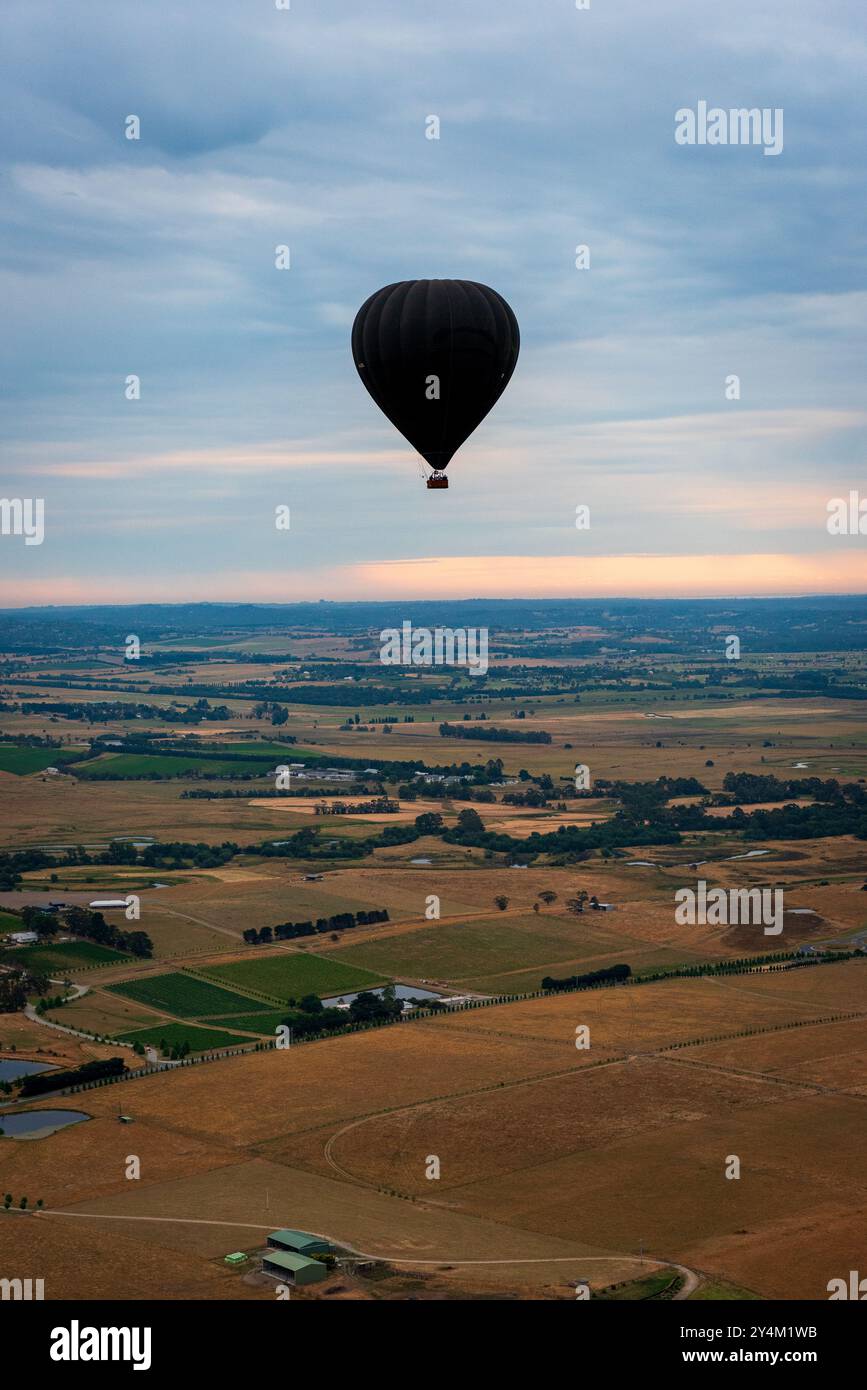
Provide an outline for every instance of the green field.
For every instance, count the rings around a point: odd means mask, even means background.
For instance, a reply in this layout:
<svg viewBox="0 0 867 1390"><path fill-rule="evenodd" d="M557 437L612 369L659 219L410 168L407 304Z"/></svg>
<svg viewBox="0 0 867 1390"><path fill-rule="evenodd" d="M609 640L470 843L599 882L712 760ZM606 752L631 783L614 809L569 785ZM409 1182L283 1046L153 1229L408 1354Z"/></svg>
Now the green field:
<svg viewBox="0 0 867 1390"><path fill-rule="evenodd" d="M0 933L15 932L24 930L23 923L20 917L17 915L6 911L0 910Z"/></svg>
<svg viewBox="0 0 867 1390"><path fill-rule="evenodd" d="M4 953L0 959L11 961L38 972L73 970L88 966L118 964L131 960L130 956L100 945L84 941L54 944L48 943L15 949Z"/></svg>
<svg viewBox="0 0 867 1390"><path fill-rule="evenodd" d="M601 1290L592 1297L602 1301L633 1301L662 1300L668 1298L682 1286L684 1280L669 1269L663 1269L621 1285Z"/></svg>
<svg viewBox="0 0 867 1390"><path fill-rule="evenodd" d="M620 931L590 926L590 913L578 918L528 915L524 917L493 917L477 921L451 924L446 920L399 935L342 947L335 951L333 958L357 967L420 978L462 979L573 960L614 952L628 960L629 946L646 951L647 943L634 941Z"/></svg>
<svg viewBox="0 0 867 1390"><path fill-rule="evenodd" d="M204 1020L210 1024L217 1024L230 1023L234 1027L247 1031L259 1033L263 1035L273 1035L279 1025L289 1014L289 1009L284 1009L246 1015L237 1015L217 1016Z"/></svg>
<svg viewBox="0 0 867 1390"><path fill-rule="evenodd" d="M226 752L248 754L252 757L264 757L272 759L276 758L286 761L302 761L295 757L295 749L293 745L263 741L261 742L243 742L222 744L221 748Z"/></svg>
<svg viewBox="0 0 867 1390"><path fill-rule="evenodd" d="M215 1028L204 1028L189 1024L168 1023L144 1029L124 1031L114 1035L120 1040L138 1042L161 1049L161 1045L164 1041L170 1048L177 1044L188 1042L193 1053L240 1045L246 1041L251 1041L237 1034Z"/></svg>
<svg viewBox="0 0 867 1390"><path fill-rule="evenodd" d="M345 964L330 956L328 958L300 953L266 957L210 967L208 973L210 977L286 1000L302 998L305 994L329 995L366 989L386 983L389 976Z"/></svg>
<svg viewBox="0 0 867 1390"><path fill-rule="evenodd" d="M76 751L12 745L0 745L0 771L22 776L40 772L50 766L58 766L79 755Z"/></svg>
<svg viewBox="0 0 867 1390"><path fill-rule="evenodd" d="M75 771L76 776L93 780L109 778L133 778L154 779L177 778L205 771L211 776L224 777L241 774L252 774L263 776L270 768L272 759L266 758L233 760L194 753L188 756L121 753L104 755L96 759L77 765Z"/></svg>
<svg viewBox="0 0 867 1390"><path fill-rule="evenodd" d="M182 973L178 972L124 981L107 987L114 993L183 1018L245 1014L249 1013L253 1003L251 999Z"/></svg>

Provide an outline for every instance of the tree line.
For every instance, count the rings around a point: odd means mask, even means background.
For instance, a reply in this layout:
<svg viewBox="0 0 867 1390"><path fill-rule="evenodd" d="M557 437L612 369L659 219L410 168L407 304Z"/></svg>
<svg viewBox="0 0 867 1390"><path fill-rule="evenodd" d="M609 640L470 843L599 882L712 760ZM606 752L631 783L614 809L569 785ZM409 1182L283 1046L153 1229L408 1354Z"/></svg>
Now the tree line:
<svg viewBox="0 0 867 1390"><path fill-rule="evenodd" d="M531 744L550 744L552 740L550 733L542 730L516 730L487 725L482 727L475 723L452 724L444 722L439 725L439 736L463 739Z"/></svg>
<svg viewBox="0 0 867 1390"><path fill-rule="evenodd" d="M20 1087L20 1095L24 1098L107 1077L117 1077L129 1071L121 1056L107 1059L90 1061L74 1069L33 1074L23 1078Z"/></svg>
<svg viewBox="0 0 867 1390"><path fill-rule="evenodd" d="M360 926L372 925L391 920L387 909L338 913L326 918L320 918L315 921L285 922L272 927L264 927L260 929L250 928L243 932L243 940L249 944L268 944L275 940L285 940L325 933L343 931Z"/></svg>

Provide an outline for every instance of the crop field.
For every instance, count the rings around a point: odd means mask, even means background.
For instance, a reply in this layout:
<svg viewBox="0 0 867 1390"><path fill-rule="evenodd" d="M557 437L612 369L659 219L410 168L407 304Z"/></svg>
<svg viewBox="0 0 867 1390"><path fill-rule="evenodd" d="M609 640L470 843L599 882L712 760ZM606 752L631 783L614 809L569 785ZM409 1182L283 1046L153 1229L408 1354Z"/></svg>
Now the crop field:
<svg viewBox="0 0 867 1390"><path fill-rule="evenodd" d="M94 987L89 978L87 993L69 1001L56 1013L49 1011L48 1017L65 1027L73 1028L95 1033L100 1036L119 1036L122 1030L145 1027L154 1023L154 1012L136 1006L121 995L110 993L107 989Z"/></svg>
<svg viewBox="0 0 867 1390"><path fill-rule="evenodd" d="M195 1053L241 1045L245 1041L250 1041L241 1034L213 1027L202 1027L192 1024L169 1023L148 1028L116 1034L118 1038L131 1042L137 1042L160 1049L166 1044L170 1049L177 1044L189 1043L191 1053Z"/></svg>
<svg viewBox="0 0 867 1390"><path fill-rule="evenodd" d="M42 972L72 970L98 965L120 965L131 960L130 956L88 941L75 941L63 943L43 943L30 947L17 948L5 953L0 959L14 960L36 971Z"/></svg>
<svg viewBox="0 0 867 1390"><path fill-rule="evenodd" d="M253 1032L265 1036L273 1037L277 1028L289 1014L289 1010L285 1008L281 1010L273 1010L243 1015L227 1015L224 1020L219 1015L205 1020L212 1025L217 1025L224 1022L231 1023L232 1027L247 1032Z"/></svg>
<svg viewBox="0 0 867 1390"><path fill-rule="evenodd" d="M23 746L0 744L0 771L21 777L41 772L49 766L59 766L77 755L74 751L55 748L34 748Z"/></svg>
<svg viewBox="0 0 867 1390"><path fill-rule="evenodd" d="M388 977L376 972L345 964L333 958L299 952L267 956L208 967L209 975L221 982L258 991L280 999L298 999L309 993L328 995L358 991L387 983ZM215 1008L207 1012L215 1014L221 1011ZM244 1006L249 1012L249 999Z"/></svg>
<svg viewBox="0 0 867 1390"><path fill-rule="evenodd" d="M224 1015L250 1012L251 999L183 973L173 973L164 975L148 976L109 985L111 992L182 1018L192 1018L210 1015Z"/></svg>
<svg viewBox="0 0 867 1390"><path fill-rule="evenodd" d="M193 754L181 757L156 754L105 754L93 760L76 764L75 775L82 778L179 778L196 773L203 773L215 777L229 777L233 775L252 774L264 777L269 768L269 760L264 758L232 759Z"/></svg>
<svg viewBox="0 0 867 1390"><path fill-rule="evenodd" d="M350 933L345 944L331 952L328 958L390 974L470 984L494 977L503 978L513 970L522 982L531 976L537 983L545 973L570 973L567 967L599 968L597 962L630 961L637 955L647 955L647 943L591 923L603 920L602 914L586 913L579 918L571 917L505 915L451 923L447 920L378 938L368 943L350 944Z"/></svg>

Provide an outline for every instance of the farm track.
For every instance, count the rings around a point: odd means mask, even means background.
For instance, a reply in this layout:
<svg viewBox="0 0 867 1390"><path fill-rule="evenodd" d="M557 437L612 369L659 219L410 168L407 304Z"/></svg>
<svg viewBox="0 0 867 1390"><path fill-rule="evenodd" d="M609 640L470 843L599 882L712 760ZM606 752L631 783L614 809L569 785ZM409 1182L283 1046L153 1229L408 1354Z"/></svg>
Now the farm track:
<svg viewBox="0 0 867 1390"><path fill-rule="evenodd" d="M677 1271L684 1278L684 1284L672 1301L687 1299L699 1285L701 1279L696 1271L661 1258L628 1254L607 1256L587 1255L520 1258L460 1260L445 1256L430 1260L370 1253L360 1250L331 1233L317 1231L312 1234L360 1258L375 1262L416 1267L438 1266L446 1264L460 1266L488 1266L577 1263L632 1263L655 1266L665 1265ZM75 1219L214 1226L271 1232L274 1224L224 1221L212 1219L126 1215L78 1212L51 1209L38 1213L38 1219L45 1217L63 1217ZM34 1216L31 1211L20 1215Z"/></svg>
<svg viewBox="0 0 867 1390"><path fill-rule="evenodd" d="M241 933L218 925L214 923L188 913L162 906L151 906L150 910L157 913L174 917L189 921L231 938L243 945L243 938Z"/></svg>
<svg viewBox="0 0 867 1390"><path fill-rule="evenodd" d="M509 1082L490 1084L469 1092L456 1092L446 1096L426 1099L392 1109L388 1108L354 1119L332 1134L324 1145L323 1155L330 1166L345 1180L378 1190L378 1185L351 1173L336 1161L333 1151L334 1145L342 1136L380 1116L406 1113L451 1100L460 1100L494 1091L506 1091L520 1086L537 1084L562 1075L582 1076L608 1066L627 1064L636 1059L668 1062L720 1075L809 1091L819 1095L828 1095L867 1102L867 1095L819 1083L701 1061L672 1055L667 1049L639 1050L612 1045L608 1050L623 1053L590 1066L565 1068ZM798 1020L773 1031L783 1032L813 1026ZM690 1042L678 1044L678 1048L705 1045L709 1039L695 1039ZM815 1020L815 1026L828 1026L831 1020ZM480 1030L494 1036L501 1036L493 1030ZM848 1017L834 1021L841 1023L851 1021ZM860 1013L850 1017L865 1017Z"/></svg>

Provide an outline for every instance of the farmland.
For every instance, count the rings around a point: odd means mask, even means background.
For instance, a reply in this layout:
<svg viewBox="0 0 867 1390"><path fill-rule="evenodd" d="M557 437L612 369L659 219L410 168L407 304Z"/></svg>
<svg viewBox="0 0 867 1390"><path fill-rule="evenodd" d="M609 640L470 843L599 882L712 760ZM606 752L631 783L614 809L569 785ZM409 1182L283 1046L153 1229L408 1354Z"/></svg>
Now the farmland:
<svg viewBox="0 0 867 1390"><path fill-rule="evenodd" d="M59 766L75 756L70 750L61 750L43 749L0 744L0 772L22 777L41 772L49 766Z"/></svg>
<svg viewBox="0 0 867 1390"><path fill-rule="evenodd" d="M4 958L18 962L30 969L38 971L73 971L92 966L122 964L131 958L121 953L86 941L79 941L54 944L50 943L16 949L5 954Z"/></svg>
<svg viewBox="0 0 867 1390"><path fill-rule="evenodd" d="M134 1030L116 1035L127 1041L157 1048L171 1048L179 1044L189 1046L190 1052L194 1054L208 1050L238 1046L246 1040L243 1035L214 1027L170 1023L149 1028Z"/></svg>
<svg viewBox="0 0 867 1390"><path fill-rule="evenodd" d="M28 1145L0 1137L7 1186L41 1195L50 1214L9 1227L14 1250L36 1261L51 1230L51 1274L60 1293L74 1289L77 1247L100 1258L82 1277L95 1295L268 1299L269 1289L220 1263L227 1249L251 1250L274 1223L321 1231L385 1262L373 1282L347 1275L345 1296L573 1298L578 1275L602 1296L634 1302L673 1288L672 1261L694 1273L698 1299L823 1298L828 1268L856 1269L867 1196L861 1170L867 1051L867 891L857 789L836 823L822 810L840 800L832 785L867 777L867 703L784 687L805 664L851 686L865 680L858 654L764 650L750 657L751 687L676 627L658 638L676 649L654 659L619 628L615 617L562 633L503 632L486 685L425 673L425 700L384 699L377 644L360 633L190 633L178 662L136 672L77 651L12 671L6 682L5 737L53 740L46 746L1 745L0 802L5 853L28 851L0 892L0 930L20 930L23 905L131 895L153 956L129 957L82 938L0 951L0 963L74 979L77 996L42 1017L0 1014L0 1056L48 1057L59 1066L118 1055L139 1071L144 1060L123 1043L189 1050L188 1064L75 1095L90 1120ZM311 1039L299 1028L286 1049L272 1048L276 1029L305 996L350 994L392 982L474 997L476 1005ZM784 932L769 939L761 927L676 921L675 893L701 879L710 887L779 889L785 894ZM833 783L776 801L725 801L728 772ZM354 783L303 781L282 798L264 774L283 761L322 767L352 760ZM566 977L627 964L629 984L538 996L543 976ZM438 725L481 720L503 730L549 732L550 744L441 737ZM805 833L746 834L743 821L783 804L820 820ZM398 814L316 815L321 800L355 802L382 794L400 802ZM116 1123L122 1105L144 1163L141 1183L122 1176L131 1134ZM656 785L674 778L670 796L648 791L635 812L614 783ZM610 654L544 654L600 632ZM605 785L580 801L570 794L578 761ZM39 713L38 701L74 703L78 714ZM741 1155L741 1182L724 1179L726 1154ZM131 722L100 701L151 710ZM191 723L200 698L220 717ZM197 1064L203 1054L240 1050L242 1055ZM314 663L306 690L293 663ZM330 687L351 670L339 705ZM307 922L315 935L284 935ZM468 809L482 822L465 834Z"/></svg>
<svg viewBox="0 0 867 1390"><path fill-rule="evenodd" d="M173 973L168 975L148 976L110 985L110 991L137 1002L188 1018L249 1012L251 999L185 974Z"/></svg>
<svg viewBox="0 0 867 1390"><path fill-rule="evenodd" d="M217 965L210 968L210 973L215 979L288 1001L312 993L321 995L343 993L370 988L386 982L387 976L355 966L346 965L334 958L298 953L293 953Z"/></svg>

